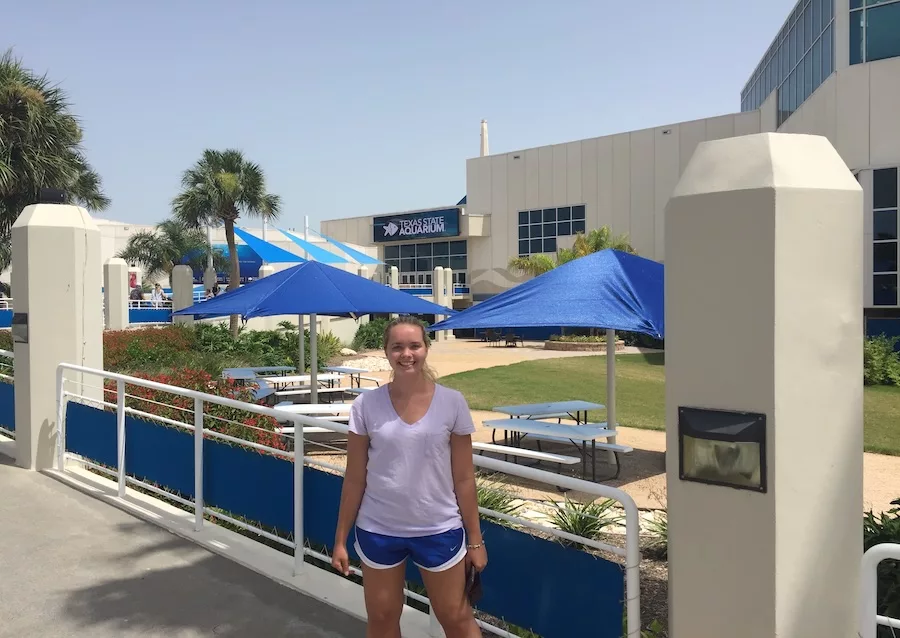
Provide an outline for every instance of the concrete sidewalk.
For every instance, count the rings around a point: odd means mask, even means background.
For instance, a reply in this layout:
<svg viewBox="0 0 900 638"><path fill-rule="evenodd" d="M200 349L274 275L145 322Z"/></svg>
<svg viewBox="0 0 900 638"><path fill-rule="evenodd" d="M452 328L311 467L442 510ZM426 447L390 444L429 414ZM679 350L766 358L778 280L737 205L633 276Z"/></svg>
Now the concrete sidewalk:
<svg viewBox="0 0 900 638"><path fill-rule="evenodd" d="M47 476L17 468L8 456L0 456L0 638L89 637L93 638L150 637L184 638L201 636L345 638L365 636L365 624L326 605L288 589L256 573L68 487Z"/></svg>

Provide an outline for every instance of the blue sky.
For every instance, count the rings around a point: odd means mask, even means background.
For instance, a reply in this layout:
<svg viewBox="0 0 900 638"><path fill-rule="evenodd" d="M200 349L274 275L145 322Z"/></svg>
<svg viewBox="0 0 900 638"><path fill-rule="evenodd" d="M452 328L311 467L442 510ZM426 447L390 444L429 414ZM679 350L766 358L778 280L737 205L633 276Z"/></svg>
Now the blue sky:
<svg viewBox="0 0 900 638"><path fill-rule="evenodd" d="M320 220L454 204L465 192L465 159L478 155L480 119L489 120L491 152L502 152L738 111L742 86L791 9L791 0L759 0L733 3L709 0L614 2L603 0L410 2L259 0L255 2L158 0L154 2L31 0L5 12L0 31L0 48L12 47L25 64L64 85L85 128L85 148L114 203L100 216L135 223L156 223L166 217L182 173L208 148L239 148L266 170L269 189L283 197L283 225L300 227L305 214L316 229Z"/></svg>

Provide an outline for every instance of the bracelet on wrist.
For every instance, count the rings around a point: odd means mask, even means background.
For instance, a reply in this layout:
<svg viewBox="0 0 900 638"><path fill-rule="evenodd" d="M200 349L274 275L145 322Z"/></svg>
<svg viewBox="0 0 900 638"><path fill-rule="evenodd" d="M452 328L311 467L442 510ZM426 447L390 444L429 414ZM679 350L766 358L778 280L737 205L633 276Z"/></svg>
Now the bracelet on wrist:
<svg viewBox="0 0 900 638"><path fill-rule="evenodd" d="M473 544L467 544L467 549L474 550L474 549L478 549L482 547L486 544L482 541L481 543Z"/></svg>

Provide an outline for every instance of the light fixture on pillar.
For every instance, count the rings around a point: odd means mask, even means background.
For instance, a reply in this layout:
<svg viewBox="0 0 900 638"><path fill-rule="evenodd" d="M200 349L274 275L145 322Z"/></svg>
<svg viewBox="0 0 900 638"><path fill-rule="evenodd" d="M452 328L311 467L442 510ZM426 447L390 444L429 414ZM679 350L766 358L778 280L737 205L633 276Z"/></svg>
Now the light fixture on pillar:
<svg viewBox="0 0 900 638"><path fill-rule="evenodd" d="M42 204L64 204L66 199L66 194L63 189L53 188L41 188L39 192L39 198L37 203Z"/></svg>
<svg viewBox="0 0 900 638"><path fill-rule="evenodd" d="M698 408L694 407L678 407L679 471L682 480L763 492L767 492L766 459L766 415L759 413Z"/></svg>

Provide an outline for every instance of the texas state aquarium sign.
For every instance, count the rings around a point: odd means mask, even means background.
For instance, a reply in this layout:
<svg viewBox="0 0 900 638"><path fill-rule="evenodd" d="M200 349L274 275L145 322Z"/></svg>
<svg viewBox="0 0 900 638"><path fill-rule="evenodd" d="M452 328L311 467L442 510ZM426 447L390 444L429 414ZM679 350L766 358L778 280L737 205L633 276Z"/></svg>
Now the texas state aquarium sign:
<svg viewBox="0 0 900 638"><path fill-rule="evenodd" d="M408 240L458 236L460 232L460 208L451 208L399 215L374 217L374 242L392 242Z"/></svg>

